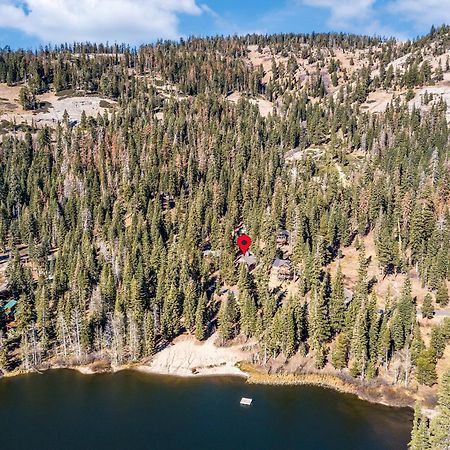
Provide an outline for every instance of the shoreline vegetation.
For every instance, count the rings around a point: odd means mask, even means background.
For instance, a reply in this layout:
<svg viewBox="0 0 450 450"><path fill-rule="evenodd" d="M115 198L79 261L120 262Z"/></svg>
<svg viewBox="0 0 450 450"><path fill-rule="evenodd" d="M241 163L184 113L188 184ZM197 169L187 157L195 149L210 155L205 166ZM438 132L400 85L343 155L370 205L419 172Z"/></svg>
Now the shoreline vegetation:
<svg viewBox="0 0 450 450"><path fill-rule="evenodd" d="M277 385L309 385L332 389L341 393L356 395L359 399L370 402L392 407L413 407L418 397L412 391L400 386L395 386L384 384L380 381L362 381L349 376L326 373L269 373L264 367L248 362L248 355L245 351L245 346L215 347L213 336L204 343L197 343L194 338L189 336L183 336L174 343L156 354L151 360L117 366L112 366L108 360L96 360L86 365L65 365L58 362L50 363L48 367L26 371L22 370L5 373L3 377L11 377L23 374L37 372L41 374L48 370L63 369L73 370L85 375L91 375L103 373L114 373L126 370L133 370L144 374L162 375L187 378L217 376L236 376L245 378L247 383L254 384Z"/></svg>
<svg viewBox="0 0 450 450"><path fill-rule="evenodd" d="M413 408L416 399L412 392L402 387L386 385L378 381L370 382L363 382L357 379L353 379L349 377L345 379L335 374L319 373L294 373L272 374L265 372L260 368L251 364L243 362L239 364L239 367L248 374L247 383L252 384L281 385L302 385L317 386L334 390L341 393L355 395L362 400L391 407L408 407Z"/></svg>
<svg viewBox="0 0 450 450"><path fill-rule="evenodd" d="M268 374L258 367L245 361L237 363L234 367L223 365L215 366L187 374L160 372L153 370L148 366L140 364L128 365L98 369L92 368L93 364L68 366L58 365L49 367L42 370L16 371L3 374L4 379L32 373L44 374L49 370L72 370L84 375L92 375L108 373L116 373L127 370L135 371L150 375L163 375L172 377L191 378L203 378L219 376L245 378L247 383L276 386L298 385L315 386L327 389L331 389L343 394L355 395L360 399L371 403L384 405L390 407L406 407L413 408L416 399L406 389L374 384L369 387L357 380L352 383L342 379L335 375L307 373L299 374L288 373L284 374ZM382 394L390 395L389 400Z"/></svg>

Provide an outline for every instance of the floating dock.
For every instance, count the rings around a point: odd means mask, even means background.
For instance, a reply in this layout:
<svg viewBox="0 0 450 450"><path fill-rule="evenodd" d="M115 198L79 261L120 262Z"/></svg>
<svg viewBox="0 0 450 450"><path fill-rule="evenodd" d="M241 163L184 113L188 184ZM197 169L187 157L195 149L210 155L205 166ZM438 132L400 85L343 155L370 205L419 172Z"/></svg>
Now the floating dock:
<svg viewBox="0 0 450 450"><path fill-rule="evenodd" d="M242 397L240 403L242 405L250 406L252 403L252 399L250 398Z"/></svg>

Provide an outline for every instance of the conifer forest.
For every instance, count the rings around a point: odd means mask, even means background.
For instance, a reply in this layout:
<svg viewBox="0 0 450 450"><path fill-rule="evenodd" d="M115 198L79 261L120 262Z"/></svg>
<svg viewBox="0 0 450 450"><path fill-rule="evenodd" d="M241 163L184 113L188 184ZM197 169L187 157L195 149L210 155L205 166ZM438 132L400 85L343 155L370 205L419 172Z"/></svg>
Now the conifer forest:
<svg viewBox="0 0 450 450"><path fill-rule="evenodd" d="M9 116L1 115L5 102L0 93L0 371L6 373L99 363L115 367L147 362L181 335L192 335L200 342L215 336L218 347L245 343L253 366L278 373L295 368L295 372L326 373L367 386L387 385L418 398L410 449L450 449L450 102L450 27L443 26L420 38L408 42L344 34L285 35L201 38L162 42L140 47L75 43L32 51L0 49L0 88L18 91L17 104ZM70 98L98 96L105 108L74 120L68 111L53 123L37 121L48 95ZM253 239L249 252L243 256L235 242L243 232ZM439 412L430 419L422 410L428 401ZM18 110L30 115L26 123L13 117Z"/></svg>

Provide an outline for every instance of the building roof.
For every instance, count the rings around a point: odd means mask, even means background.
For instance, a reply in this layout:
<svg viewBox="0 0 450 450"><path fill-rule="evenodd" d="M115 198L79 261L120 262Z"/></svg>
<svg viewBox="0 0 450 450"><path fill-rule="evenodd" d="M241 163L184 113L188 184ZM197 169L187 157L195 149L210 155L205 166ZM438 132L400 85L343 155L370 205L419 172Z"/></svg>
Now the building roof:
<svg viewBox="0 0 450 450"><path fill-rule="evenodd" d="M344 301L347 306L353 299L353 292L346 288L344 288L344 297L345 297Z"/></svg>
<svg viewBox="0 0 450 450"><path fill-rule="evenodd" d="M4 304L3 310L5 310L12 309L17 303L17 301L15 300L10 300L5 306Z"/></svg>
<svg viewBox="0 0 450 450"><path fill-rule="evenodd" d="M210 256L214 257L218 257L222 254L221 253L219 250L213 250L209 249L202 252L205 257Z"/></svg>
<svg viewBox="0 0 450 450"><path fill-rule="evenodd" d="M272 266L276 268L279 268L285 266L285 267L289 267L291 266L291 262L290 260L282 259L277 259L279 258L275 259Z"/></svg>
<svg viewBox="0 0 450 450"><path fill-rule="evenodd" d="M256 257L252 254L249 252L244 256L242 258L248 266L255 265L256 265Z"/></svg>

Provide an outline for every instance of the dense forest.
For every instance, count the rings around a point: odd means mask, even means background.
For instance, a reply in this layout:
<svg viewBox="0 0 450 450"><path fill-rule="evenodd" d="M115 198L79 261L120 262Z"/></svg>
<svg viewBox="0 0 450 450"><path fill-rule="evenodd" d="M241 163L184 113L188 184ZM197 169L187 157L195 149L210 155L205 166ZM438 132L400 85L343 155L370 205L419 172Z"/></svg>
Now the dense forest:
<svg viewBox="0 0 450 450"><path fill-rule="evenodd" d="M432 319L434 310L448 307L450 271L450 144L446 102L428 94L419 107L409 105L416 88L440 83L449 72L450 28L442 27L415 41L405 42L340 34L287 35L192 39L179 42L161 42L137 49L114 45L74 44L34 51L0 50L0 83L21 87L21 103L25 109L36 109L38 96L49 91L96 93L119 102L110 114L85 117L75 127L67 118L52 127L33 127L25 132L2 134L0 146L0 250L7 263L2 304L14 301L14 311L0 307L0 369L5 372L45 367L50 363L78 364L107 359L114 367L149 358L180 334L189 333L202 341L217 332L222 346L239 337L257 342L254 360L262 365L281 355L287 359L298 354L313 359L316 371L329 367L360 380L379 379L390 370L397 385L440 385L439 415L429 423L417 408L411 448L449 448L449 375L436 370L450 340L450 318ZM405 275L402 292L378 299L370 279L364 237L374 236L380 279ZM343 250L352 246L358 251L357 277L350 301L345 288L346 275L339 266ZM274 259L290 260L289 291L271 287L269 278ZM396 93L384 112L373 115L363 107L371 93L386 89ZM241 260L235 241L242 229L252 236L256 267L250 267ZM271 72L249 61L249 46L271 49ZM273 102L276 112L262 117L254 98ZM411 285L410 274L416 274L427 294L420 302ZM157 87L162 84L172 86L180 97L165 98ZM431 336L425 340L418 318L430 318ZM276 246L279 230L289 231L289 246ZM243 95L235 104L226 99L234 91ZM340 54L353 55L346 68ZM298 76L301 64L308 69L305 77ZM391 62L403 58L401 69ZM288 161L289 152L302 156ZM321 149L320 158L311 149Z"/></svg>

